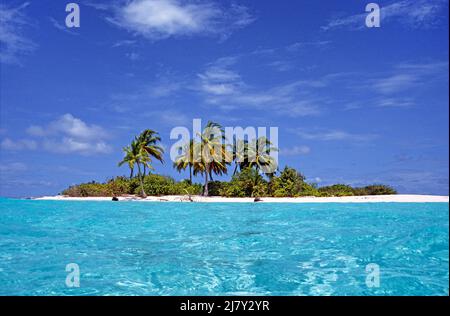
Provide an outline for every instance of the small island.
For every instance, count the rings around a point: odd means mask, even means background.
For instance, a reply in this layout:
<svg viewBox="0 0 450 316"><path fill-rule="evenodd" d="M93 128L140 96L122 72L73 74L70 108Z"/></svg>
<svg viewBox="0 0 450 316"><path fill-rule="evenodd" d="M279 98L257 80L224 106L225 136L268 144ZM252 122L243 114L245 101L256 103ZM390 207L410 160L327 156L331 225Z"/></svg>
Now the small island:
<svg viewBox="0 0 450 316"><path fill-rule="evenodd" d="M94 181L71 186L55 197L43 197L39 199L112 200L174 201L201 202L347 202L448 202L448 197L417 195L397 195L397 191L389 185L375 184L362 187L355 187L345 184L322 186L307 181L302 173L286 165L283 169L273 168L276 163L270 153L278 150L267 138L262 137L252 140L234 139L232 145L227 145L222 133L218 136L211 132L213 128L222 131L221 125L210 121L205 128L198 143L194 139L179 148L179 153L172 165L179 172L187 171L189 178L178 182L171 177L154 173L153 160L163 163L164 150L160 144L161 138L155 130L147 129L133 139L129 145L123 148L124 158L118 165L127 165L130 171L130 176L116 176L102 183ZM229 181L214 180L215 176L228 175L229 169L233 170ZM204 179L203 183L194 183L192 178L200 174Z"/></svg>

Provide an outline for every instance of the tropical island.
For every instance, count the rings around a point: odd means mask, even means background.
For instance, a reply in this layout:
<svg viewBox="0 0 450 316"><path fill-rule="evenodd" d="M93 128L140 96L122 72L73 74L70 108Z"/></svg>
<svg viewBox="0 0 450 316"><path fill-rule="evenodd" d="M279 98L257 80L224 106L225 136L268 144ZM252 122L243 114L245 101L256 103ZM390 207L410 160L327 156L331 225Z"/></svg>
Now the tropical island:
<svg viewBox="0 0 450 316"><path fill-rule="evenodd" d="M286 166L282 169L274 168L275 161L269 153L278 151L266 137L261 137L252 140L234 139L231 145L226 145L222 126L213 122L208 122L198 141L192 140L179 148L179 153L172 165L178 172L188 172L188 178L178 182L171 177L154 173L154 161L164 164L164 149L160 144L161 138L156 131L149 129L144 130L140 135L134 137L130 144L123 148L124 158L117 165L127 165L130 170L129 176L116 176L102 183L94 181L71 186L63 191L61 195L69 197L116 197L133 195L143 198L149 196L192 195L249 198L273 197L277 198L314 197L334 197L380 195L392 195L397 194L396 190L388 185L380 184L375 184L362 187L354 187L344 184L337 184L320 187L316 184L307 182L303 174L293 168ZM227 175L232 168L230 181L222 181L214 180L215 176ZM201 175L204 179L203 184L193 182L193 176ZM213 133L214 129L221 132Z"/></svg>

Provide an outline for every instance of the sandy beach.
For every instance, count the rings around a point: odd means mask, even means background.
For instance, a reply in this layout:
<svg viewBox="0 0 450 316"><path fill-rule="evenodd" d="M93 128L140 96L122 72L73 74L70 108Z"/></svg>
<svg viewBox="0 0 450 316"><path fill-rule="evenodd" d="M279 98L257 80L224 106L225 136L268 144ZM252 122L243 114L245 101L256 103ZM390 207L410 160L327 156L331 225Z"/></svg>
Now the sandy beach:
<svg viewBox="0 0 450 316"><path fill-rule="evenodd" d="M423 195L415 195L397 194L399 195L359 196L335 197L308 197L286 198L262 197L258 203L362 203L393 202L413 203L440 202L449 203L449 196ZM119 201L163 202L190 202L188 196L178 196L172 195L170 196L150 196L144 199L134 196L124 196L118 197ZM209 203L253 203L255 198L238 198L216 197L191 196L192 202ZM56 200L79 201L111 201L112 197L70 197L58 195L56 196L47 196L36 198L34 200Z"/></svg>

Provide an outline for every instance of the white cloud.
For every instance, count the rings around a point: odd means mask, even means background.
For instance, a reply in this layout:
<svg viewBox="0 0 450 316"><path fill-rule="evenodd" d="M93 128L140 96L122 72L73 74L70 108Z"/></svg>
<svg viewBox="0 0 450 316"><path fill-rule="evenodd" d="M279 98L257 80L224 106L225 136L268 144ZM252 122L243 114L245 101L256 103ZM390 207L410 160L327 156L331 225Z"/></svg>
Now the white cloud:
<svg viewBox="0 0 450 316"><path fill-rule="evenodd" d="M157 0L156 0L132 0L121 6L115 7L114 11L114 16L107 19L112 23L133 33L138 34L153 40L163 39L176 36L209 35L217 35L221 37L227 37L232 31L250 24L254 19L248 12L246 7L238 5L232 5L228 8L224 8L215 3L206 0L202 1Z"/></svg>
<svg viewBox="0 0 450 316"><path fill-rule="evenodd" d="M106 137L107 135L106 131L102 128L96 125L89 125L77 118L70 114L64 114L59 118L55 121L51 122L45 127L33 125L28 128L27 131L30 135L35 136L49 136L53 135L60 134L66 135L72 138L79 139L88 140L101 139Z"/></svg>
<svg viewBox="0 0 450 316"><path fill-rule="evenodd" d="M37 45L23 34L23 30L25 26L30 25L23 11L30 3L27 2L17 7L8 7L4 4L0 4L0 62L10 64L20 64L20 57L30 53L36 49Z"/></svg>
<svg viewBox="0 0 450 316"><path fill-rule="evenodd" d="M280 151L280 155L287 156L292 156L305 155L310 153L311 151L310 147L306 146L294 146L290 148L281 148Z"/></svg>
<svg viewBox="0 0 450 316"><path fill-rule="evenodd" d="M116 47L129 46L133 45L137 42L134 40L122 40L115 42L112 46L112 47Z"/></svg>
<svg viewBox="0 0 450 316"><path fill-rule="evenodd" d="M217 95L229 95L235 93L243 84L241 80L239 75L235 72L220 66L212 66L203 73L198 75L201 80L201 90L208 94Z"/></svg>
<svg viewBox="0 0 450 316"><path fill-rule="evenodd" d="M375 101L377 107L392 107L403 108L410 107L414 105L414 101L410 99L406 99L386 98L381 98L379 101Z"/></svg>
<svg viewBox="0 0 450 316"><path fill-rule="evenodd" d="M325 82L317 81L309 81L301 80L279 85L265 90L257 89L245 83L239 73L229 68L237 62L236 58L231 57L227 58L222 58L215 62L208 65L205 71L197 76L200 80L197 86L197 90L201 93L207 103L214 104L221 109L226 111L244 107L270 111L278 115L297 117L320 114L320 110L318 104L321 102L320 97L314 97L308 94L308 88L321 88L327 85Z"/></svg>
<svg viewBox="0 0 450 316"><path fill-rule="evenodd" d="M382 93L387 94L404 90L409 88L418 83L418 79L416 75L410 74L396 74L383 79L379 80L374 84L374 88Z"/></svg>
<svg viewBox="0 0 450 316"><path fill-rule="evenodd" d="M363 142L370 141L375 139L379 136L375 134L360 134L350 133L345 131L339 130L310 131L307 131L299 129L296 129L292 131L299 136L304 139L310 140L327 141L346 141Z"/></svg>
<svg viewBox="0 0 450 316"><path fill-rule="evenodd" d="M30 150L35 150L37 147L37 142L33 140L25 139L14 141L9 138L4 138L0 144L0 148L3 150L11 151Z"/></svg>
<svg viewBox="0 0 450 316"><path fill-rule="evenodd" d="M318 40L320 41L300 42L296 42L287 46L286 50L290 52L295 52L304 49L308 49L310 50L314 48L323 48L328 46L333 42L326 40Z"/></svg>
<svg viewBox="0 0 450 316"><path fill-rule="evenodd" d="M448 61L435 61L429 60L426 62L405 62L391 66L386 70L375 72L354 72L341 75L337 77L329 76L325 80L329 85L342 92L341 99L335 101L343 104L343 110L354 110L372 108L407 108L416 106L420 106L419 99L423 92L430 90L437 86L448 83ZM355 98L356 95L364 96L359 98Z"/></svg>
<svg viewBox="0 0 450 316"><path fill-rule="evenodd" d="M166 97L171 96L174 92L178 91L182 88L183 84L182 82L178 82L173 80L172 81L168 80L162 80L162 81L152 84L151 88L149 90L151 96L157 98Z"/></svg>
<svg viewBox="0 0 450 316"><path fill-rule="evenodd" d="M52 17L49 18L49 19L52 25L57 29L66 33L73 35L78 35L80 34L76 32L71 29L70 29L64 25L54 18Z"/></svg>
<svg viewBox="0 0 450 316"><path fill-rule="evenodd" d="M96 125L90 125L70 114L64 114L56 120L51 122L45 126L32 125L27 130L28 134L35 137L42 138L42 145L43 149L51 152L62 153L99 154L110 153L111 147L105 141L108 137L108 133L102 128Z"/></svg>
<svg viewBox="0 0 450 316"><path fill-rule="evenodd" d="M276 70L282 72L288 71L294 69L295 67L293 62L285 60L277 60L269 63L268 62L268 66L272 67Z"/></svg>
<svg viewBox="0 0 450 316"><path fill-rule="evenodd" d="M56 140L48 139L43 141L43 146L45 150L52 152L66 154L72 153L87 154L104 154L108 153L112 150L109 145L103 141L89 141L76 139L68 137L64 137L60 140Z"/></svg>
<svg viewBox="0 0 450 316"><path fill-rule="evenodd" d="M402 1L397 1L385 6L380 6L381 10L381 22L382 26L386 23L397 22L411 28L428 28L439 24L445 15L447 4L447 0L404 0ZM321 28L324 30L328 30L337 28L366 29L365 22L367 13L362 13L340 18L333 19L326 25ZM364 10L364 6L361 6L362 10Z"/></svg>
<svg viewBox="0 0 450 316"><path fill-rule="evenodd" d="M448 62L434 62L430 63L420 63L414 64L410 63L406 63L398 65L394 68L393 73L385 77L371 80L371 87L382 94L391 94L407 90L415 89L428 83L433 79L439 78L442 75L447 76L448 72Z"/></svg>

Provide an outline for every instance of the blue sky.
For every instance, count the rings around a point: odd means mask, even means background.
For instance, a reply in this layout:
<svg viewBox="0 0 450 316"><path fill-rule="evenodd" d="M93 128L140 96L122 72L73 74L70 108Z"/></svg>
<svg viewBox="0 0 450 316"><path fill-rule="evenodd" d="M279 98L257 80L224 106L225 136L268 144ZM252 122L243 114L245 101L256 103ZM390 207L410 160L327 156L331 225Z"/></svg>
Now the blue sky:
<svg viewBox="0 0 450 316"><path fill-rule="evenodd" d="M65 27L65 6L69 1L40 0L36 1L9 1L0 5L0 75L0 196L32 196L57 193L70 184L94 180L102 181L111 176L128 174L127 169L116 167L122 156L121 148L145 127L160 131L165 148L169 148L175 141L169 139L170 130L177 125L191 127L193 118L210 119L227 126L277 126L279 130L280 164L297 168L311 181L323 185L338 183L361 185L376 183L390 184L403 193L449 194L448 146L449 116L448 80L448 0L408 0L378 1L382 11L380 28L366 28L364 22L366 1L283 1L211 1L145 0L123 1L74 1L80 5L80 28ZM166 155L166 165L155 164L156 171L180 179L188 177L172 169L170 158Z"/></svg>

